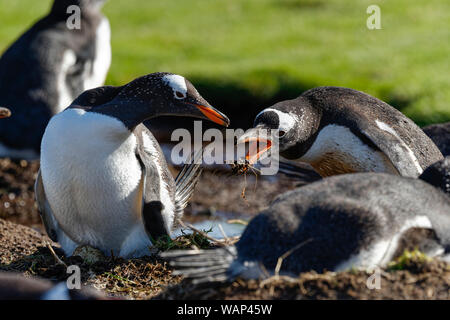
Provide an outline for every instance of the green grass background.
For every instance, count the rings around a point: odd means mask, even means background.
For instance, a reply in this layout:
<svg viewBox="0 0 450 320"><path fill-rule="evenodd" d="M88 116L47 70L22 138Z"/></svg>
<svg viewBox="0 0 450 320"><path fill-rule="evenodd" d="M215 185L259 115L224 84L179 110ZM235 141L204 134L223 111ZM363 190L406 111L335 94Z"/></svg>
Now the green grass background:
<svg viewBox="0 0 450 320"><path fill-rule="evenodd" d="M109 0L102 11L108 16L112 27L113 62L107 80L107 84L123 84L138 76L155 71L168 71L184 75L190 79L211 103L221 108L223 103L229 108L266 107L274 101L297 96L306 89L322 85L344 86L364 91L395 106L421 125L437 122L450 121L450 0L386 0L382 1L368 0L176 0L161 1L143 0ZM49 9L51 0L0 0L0 48L1 52L29 26ZM368 30L366 26L366 9L371 3L381 6L381 30Z"/></svg>

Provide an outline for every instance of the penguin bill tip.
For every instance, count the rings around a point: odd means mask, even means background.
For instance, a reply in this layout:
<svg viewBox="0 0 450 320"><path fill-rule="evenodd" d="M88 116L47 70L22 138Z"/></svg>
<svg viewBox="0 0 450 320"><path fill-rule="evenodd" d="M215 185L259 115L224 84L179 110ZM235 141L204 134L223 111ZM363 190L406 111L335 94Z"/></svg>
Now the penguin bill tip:
<svg viewBox="0 0 450 320"><path fill-rule="evenodd" d="M195 105L207 119L222 126L227 127L229 126L230 122L229 118L225 115L214 108L213 107L197 104Z"/></svg>
<svg viewBox="0 0 450 320"><path fill-rule="evenodd" d="M250 164L254 164L266 154L271 149L272 145L272 140L267 138L247 136L239 139L238 144L248 144L249 148L245 158Z"/></svg>

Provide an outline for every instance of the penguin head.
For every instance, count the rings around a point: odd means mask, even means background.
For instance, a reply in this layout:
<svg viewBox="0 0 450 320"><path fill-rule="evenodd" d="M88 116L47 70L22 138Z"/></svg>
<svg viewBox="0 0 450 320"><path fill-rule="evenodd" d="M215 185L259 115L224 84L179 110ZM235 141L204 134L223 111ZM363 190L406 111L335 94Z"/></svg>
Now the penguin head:
<svg viewBox="0 0 450 320"><path fill-rule="evenodd" d="M105 104L95 108L96 112L104 113L120 119L130 128L134 127L138 124L148 119L160 116L179 116L192 117L211 121L223 126L228 126L230 122L228 118L218 110L214 108L203 98L189 81L180 75L159 72L147 75L136 79L121 87L117 87L107 88L111 94L100 93L102 96L109 95L108 99L95 98ZM98 92L100 88L92 90ZM79 97L75 102L79 102Z"/></svg>
<svg viewBox="0 0 450 320"><path fill-rule="evenodd" d="M450 196L450 156L447 157L429 166L419 177L419 179L423 180L432 185L440 189Z"/></svg>
<svg viewBox="0 0 450 320"><path fill-rule="evenodd" d="M315 116L311 112L310 105L302 101L301 97L294 100L283 101L261 111L256 117L254 123L254 127L246 131L244 135L239 138L238 144L255 141L263 145L254 156L250 156L250 163L258 159L271 148L276 139L278 143L278 148L281 155L289 159L293 159L298 158L308 150L309 146L308 142L313 134L314 130L319 126Z"/></svg>
<svg viewBox="0 0 450 320"><path fill-rule="evenodd" d="M10 110L6 108L0 107L0 119L2 118L6 118L10 116L11 114Z"/></svg>

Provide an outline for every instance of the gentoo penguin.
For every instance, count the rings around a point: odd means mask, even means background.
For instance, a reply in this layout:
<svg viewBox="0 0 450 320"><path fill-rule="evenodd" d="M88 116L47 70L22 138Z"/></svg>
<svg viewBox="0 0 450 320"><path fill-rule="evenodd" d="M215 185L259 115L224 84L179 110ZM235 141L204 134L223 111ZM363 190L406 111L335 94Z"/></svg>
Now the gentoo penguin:
<svg viewBox="0 0 450 320"><path fill-rule="evenodd" d="M450 155L450 122L446 122L448 123L435 124L424 127L423 130L431 139L437 146L445 157Z"/></svg>
<svg viewBox="0 0 450 320"><path fill-rule="evenodd" d="M37 278L27 278L20 274L9 272L0 272L0 300L98 300L107 299L98 291L89 287L83 287L80 289L75 289L69 290L66 283L62 282L56 285L55 285L49 280Z"/></svg>
<svg viewBox="0 0 450 320"><path fill-rule="evenodd" d="M338 174L360 172L385 172L410 177L418 177L426 167L441 159L442 155L435 145L414 122L389 105L367 94L352 89L337 87L318 87L305 92L296 99L280 102L260 112L255 118L254 127L241 136L237 143L259 141L260 149L249 160L253 162L271 148L274 137L279 137L279 152L282 157L308 163L323 177ZM268 137L267 130L272 130L273 136Z"/></svg>
<svg viewBox="0 0 450 320"><path fill-rule="evenodd" d="M294 275L311 270L319 272L327 271L341 271L353 268L368 269L384 266L406 249L413 249L417 247L429 256L440 257L446 260L450 258L450 198L437 188L421 180L382 173L358 173L333 176L283 194L276 198L269 208L252 219L236 246L212 250L189 250L169 251L162 254L176 269L176 274L182 274L196 282L202 282L231 280L237 277L248 278L257 278L274 271L279 258L290 251L290 255L284 258L280 274Z"/></svg>
<svg viewBox="0 0 450 320"><path fill-rule="evenodd" d="M38 158L41 139L50 117L67 107L83 91L103 85L111 61L110 32L109 21L99 12L104 0L55 0L49 14L37 22L6 50L0 60L0 104L11 109L13 116L3 122L0 128L0 157L7 157L31 159ZM79 30L76 25L68 27L69 18L76 13L74 5L81 9Z"/></svg>
<svg viewBox="0 0 450 320"><path fill-rule="evenodd" d="M35 186L37 201L47 232L52 240L59 242L68 256L79 245L89 245L115 256L130 257L148 254L148 247L161 236L168 236L176 221L181 216L201 171L196 161L183 169L175 181L170 173L159 145L149 130L141 123L145 120L163 115L195 117L212 121L223 126L228 126L229 121L227 117L215 109L202 97L188 80L181 76L168 73L154 73L139 78L121 87L105 86L84 92L68 108L51 119L43 136L41 148L41 166Z"/></svg>

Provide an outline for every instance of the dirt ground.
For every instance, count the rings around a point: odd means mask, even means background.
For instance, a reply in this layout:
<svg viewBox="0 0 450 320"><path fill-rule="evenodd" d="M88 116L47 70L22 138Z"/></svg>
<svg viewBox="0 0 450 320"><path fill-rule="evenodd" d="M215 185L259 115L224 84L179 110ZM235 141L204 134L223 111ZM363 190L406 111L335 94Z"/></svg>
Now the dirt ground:
<svg viewBox="0 0 450 320"><path fill-rule="evenodd" d="M264 282L236 280L232 283L207 287L197 287L178 277L173 276L171 268L155 255L138 259L102 258L95 262L88 262L79 256L64 257L63 252L42 233L43 229L34 202L33 185L39 165L35 162L15 161L0 158L0 271L12 271L21 273L28 277L35 276L46 278L55 281L62 281L68 277L65 266L57 262L47 246L52 246L58 255L66 265L76 264L81 267L83 283L98 289L110 296L117 296L129 299L337 299L450 299L450 265L436 261L411 260L399 270L389 269L381 271L380 289L369 290L365 284L370 274L360 271L318 274L314 272L303 273L296 279L272 279ZM257 178L257 192L255 192L255 176L247 176L246 185L243 177L231 176L225 172L205 172L203 175L187 213L186 221L194 221L203 216L210 218L225 212L230 219L236 214L249 218L267 206L275 196L287 190L295 188L297 182L285 178L277 180ZM245 199L241 196L244 185L246 186Z"/></svg>
<svg viewBox="0 0 450 320"><path fill-rule="evenodd" d="M368 288L367 283L368 279L372 274L361 271L357 271L334 273L330 272L321 274L313 272L302 273L298 278L272 278L268 280L260 280L243 281L239 279L231 283L204 288L193 285L187 281L182 281L179 285L171 286L155 299L221 299L225 300L229 299L260 300L281 299L286 300L303 299L450 299L450 266L446 263L435 261L426 262L413 260L404 270L381 270L379 286Z"/></svg>

